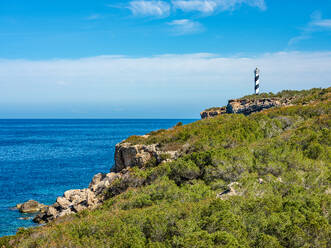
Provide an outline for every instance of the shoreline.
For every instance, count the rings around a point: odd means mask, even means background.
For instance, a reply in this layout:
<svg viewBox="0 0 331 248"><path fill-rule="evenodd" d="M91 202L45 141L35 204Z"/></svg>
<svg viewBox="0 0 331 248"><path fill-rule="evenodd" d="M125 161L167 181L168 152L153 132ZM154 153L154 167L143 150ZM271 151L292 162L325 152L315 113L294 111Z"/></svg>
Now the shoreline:
<svg viewBox="0 0 331 248"><path fill-rule="evenodd" d="M161 128L167 128L172 126L179 121L188 122L195 121L191 119L175 119L167 120L163 119L155 120L141 120L135 125L136 120L126 120L119 125L115 120L106 120L105 125L101 128L93 128L79 130L70 128L82 120L76 120L68 126L60 128L66 132L73 131L82 137L82 140L72 140L71 136L63 136L70 139L66 143L62 143L57 133L53 132L57 130L58 124L53 127L52 120L48 120L52 125L50 130L48 124L39 127L39 120L32 120L31 130L42 131L40 137L43 142L39 144L31 143L35 148L40 147L40 150L45 150L45 159L39 162L35 159L27 164L26 160L15 163L7 163L7 167L4 167L5 171L8 170L18 171L16 180L22 178L20 185L26 185L26 175L22 172L36 168L40 171L45 171L37 174L37 181L33 173L29 173L27 179L31 177L28 181L30 188L37 188L37 193L27 191L26 197L20 193L20 187L15 187L15 195L21 195L12 199L14 195L9 193L13 190L8 191L8 195L3 201L3 206L9 206L1 212L1 216L5 220L0 227L3 231L1 237L15 234L19 227L27 228L36 224L29 220L25 220L19 219L25 216L16 211L9 210L18 203L26 201L30 199L34 199L50 205L56 201L57 196L61 195L67 190L75 188L87 188L93 175L100 171L109 172L110 167L114 164L113 160L115 144L132 135L139 133L144 134L150 131ZM62 155L64 150L70 147L77 147L72 151L83 159L73 159L61 160L63 165L59 172L56 164L60 164L60 160L57 161L51 158L55 151L58 156L68 157ZM30 127L30 122L26 125L23 119L14 121L20 123L13 126L9 122L10 130L14 130L17 125L20 129L23 123L26 127ZM46 179L48 175L52 175L55 171L59 175L63 174L63 180L56 177L50 181ZM38 183L44 183L44 179L52 183L51 187L45 187L38 189ZM30 146L29 143L24 143L18 147L12 141L12 145L13 149L22 149L26 146ZM51 139L52 143L44 143L44 133L48 135L48 130L52 131L51 136L47 136L46 139ZM93 147L82 154L80 151L86 145ZM85 132L89 139L95 140L95 142L85 141ZM97 123L101 121L99 120L87 120L88 122ZM54 151L53 145L58 143L62 146L57 146ZM46 154L49 145L51 154ZM84 158L92 152L92 157ZM42 177L38 178L41 174L45 174L46 178ZM31 157L35 155L29 152L28 155ZM8 204L6 199L10 199L11 204ZM69 175L68 180L64 178L65 175ZM98 157L92 158L96 154L100 154ZM99 135L100 131L104 132L102 136ZM115 137L111 132L118 133ZM40 155L35 152L38 160ZM62 121L56 119L56 123ZM73 186L65 186L69 183ZM76 163L78 166L71 167ZM116 131L112 128L116 126ZM25 128L26 132L31 132ZM12 229L12 233L7 231ZM61 181L60 185L56 182ZM37 123L38 129L35 129ZM121 139L117 138L123 135ZM18 156L12 159L16 159L20 156ZM0 148L0 156L1 154L1 146ZM83 145L78 145L83 142ZM35 139L38 141L39 137ZM75 177L71 178L73 174ZM117 142L113 141L117 139ZM56 163L54 168L54 162ZM23 166L17 166L21 164Z"/></svg>

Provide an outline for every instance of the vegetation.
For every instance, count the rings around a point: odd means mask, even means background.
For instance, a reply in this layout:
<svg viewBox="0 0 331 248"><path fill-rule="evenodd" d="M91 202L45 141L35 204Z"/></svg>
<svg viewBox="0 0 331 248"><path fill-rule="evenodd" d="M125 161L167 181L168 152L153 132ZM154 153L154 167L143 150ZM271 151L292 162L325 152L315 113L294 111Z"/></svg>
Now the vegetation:
<svg viewBox="0 0 331 248"><path fill-rule="evenodd" d="M317 88L312 88L314 89L297 91L293 90L284 90L275 94L271 92L267 93L262 93L258 95L255 94L242 97L241 99L254 99L271 98L288 99L292 99L294 103L299 104L303 104L310 103L308 102L319 100L317 101L326 100L329 96L330 88L323 89Z"/></svg>
<svg viewBox="0 0 331 248"><path fill-rule="evenodd" d="M247 116L231 114L203 120L187 125L177 125L171 129L152 132L148 138L133 136L127 140L133 143L160 143L164 149L180 149L186 154L175 161L144 168L131 168L132 173L145 182L142 186L130 188L117 196L109 198L100 208L65 217L41 227L20 230L15 236L0 238L0 247L202 247L331 247L331 227L330 223L331 201L331 171L330 94L331 88L306 91L283 91L275 96L288 96L295 97L297 105L272 109ZM216 197L220 192L226 191L232 182L236 182L236 194Z"/></svg>

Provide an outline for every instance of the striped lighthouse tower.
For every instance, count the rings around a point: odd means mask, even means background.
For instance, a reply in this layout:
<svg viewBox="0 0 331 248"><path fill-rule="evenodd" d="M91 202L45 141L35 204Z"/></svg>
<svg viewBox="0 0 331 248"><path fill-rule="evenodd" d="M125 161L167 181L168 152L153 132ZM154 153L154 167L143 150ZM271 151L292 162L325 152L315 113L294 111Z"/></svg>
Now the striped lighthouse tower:
<svg viewBox="0 0 331 248"><path fill-rule="evenodd" d="M259 77L260 71L257 67L254 72L255 76L255 94L259 94Z"/></svg>

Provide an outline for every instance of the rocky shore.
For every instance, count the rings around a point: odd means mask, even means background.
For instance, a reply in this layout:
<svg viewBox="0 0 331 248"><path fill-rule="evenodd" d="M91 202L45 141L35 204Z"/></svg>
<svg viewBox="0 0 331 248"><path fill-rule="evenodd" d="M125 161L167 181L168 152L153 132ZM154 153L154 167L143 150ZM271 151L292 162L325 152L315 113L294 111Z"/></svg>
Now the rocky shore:
<svg viewBox="0 0 331 248"><path fill-rule="evenodd" d="M146 182L132 173L131 167L136 166L140 168L152 163L156 165L165 161L170 161L179 157L179 152L175 151L162 151L157 144L147 145L143 145L141 144L135 145L125 142L121 142L115 146L115 164L110 173L99 173L95 175L87 188L83 189L74 189L64 192L63 196L57 197L56 202L50 206L48 206L33 219L35 223L46 223L59 217L79 212L85 209L93 209L99 206L107 199L123 192L129 187L138 187Z"/></svg>

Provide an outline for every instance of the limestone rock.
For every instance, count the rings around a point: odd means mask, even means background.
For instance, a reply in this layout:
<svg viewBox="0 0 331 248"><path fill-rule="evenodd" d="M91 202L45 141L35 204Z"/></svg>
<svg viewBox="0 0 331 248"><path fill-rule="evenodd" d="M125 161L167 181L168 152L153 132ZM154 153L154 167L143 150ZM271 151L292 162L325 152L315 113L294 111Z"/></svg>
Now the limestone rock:
<svg viewBox="0 0 331 248"><path fill-rule="evenodd" d="M118 172L127 167L131 166L140 166L145 163L149 160L154 156L156 152L155 145L133 145L129 143L120 143L116 145L115 150L115 163L114 172Z"/></svg>
<svg viewBox="0 0 331 248"><path fill-rule="evenodd" d="M61 217L67 215L75 213L70 209L66 209L62 211L54 218L59 217Z"/></svg>
<svg viewBox="0 0 331 248"><path fill-rule="evenodd" d="M225 107L208 109L200 113L202 119L208 118L223 114L235 114L233 113L248 115L252 113L261 111L265 109L282 106L290 106L293 99L291 98L269 98L251 99L235 99L229 100L227 106Z"/></svg>
<svg viewBox="0 0 331 248"><path fill-rule="evenodd" d="M200 113L201 119L203 119L218 116L216 115L226 114L226 107L216 107L218 108L213 108L205 110Z"/></svg>
<svg viewBox="0 0 331 248"><path fill-rule="evenodd" d="M75 212L79 212L87 208L87 206L82 204L77 204L79 205L75 205L73 208L73 209Z"/></svg>
<svg viewBox="0 0 331 248"><path fill-rule="evenodd" d="M99 173L94 176L88 188L84 189L74 189L65 191L63 195L57 198L55 203L47 208L44 212L37 215L33 220L34 222L39 223L46 223L54 219L70 214L76 213L88 208L93 209L100 205L104 201L104 197L105 193L112 184L114 180L121 177L123 175L120 173L116 173L113 172L105 174Z"/></svg>
<svg viewBox="0 0 331 248"><path fill-rule="evenodd" d="M93 189L93 191L95 190L95 186L99 184L105 176L105 174L101 173L99 173L95 175L94 176L89 186L89 188Z"/></svg>
<svg viewBox="0 0 331 248"><path fill-rule="evenodd" d="M67 198L63 197L58 197L56 201L62 209L65 209L70 208L68 207L72 204Z"/></svg>
<svg viewBox="0 0 331 248"><path fill-rule="evenodd" d="M19 204L16 205L16 208L22 213L35 213L39 212L47 206L38 202L34 200L29 200L29 201Z"/></svg>
<svg viewBox="0 0 331 248"><path fill-rule="evenodd" d="M149 163L153 158L157 164L158 164L165 160L171 160L175 159L179 157L179 151L165 151L161 150L159 146L156 144L147 145L141 144L134 145L126 142L122 142L117 144L115 148L115 164L113 170L114 172L118 172L128 167L135 167L133 166L143 167Z"/></svg>
<svg viewBox="0 0 331 248"><path fill-rule="evenodd" d="M233 182L228 185L226 190L222 192L217 195L217 198L224 199L225 199L230 196L241 195L241 193L237 190L239 189L235 189L239 187L239 183L237 182Z"/></svg>
<svg viewBox="0 0 331 248"><path fill-rule="evenodd" d="M58 215L58 211L53 206L49 206L45 212L42 212L35 216L33 220L34 222L39 223L44 223L48 222L53 219L55 219Z"/></svg>
<svg viewBox="0 0 331 248"><path fill-rule="evenodd" d="M49 206L46 212L46 215L51 216L55 216L59 213L58 212L53 206Z"/></svg>
<svg viewBox="0 0 331 248"><path fill-rule="evenodd" d="M257 112L274 107L281 106L282 104L281 100L279 99L268 98L265 98L261 99L247 99L229 100L227 107L227 113L241 113L245 115L248 115L254 112Z"/></svg>

